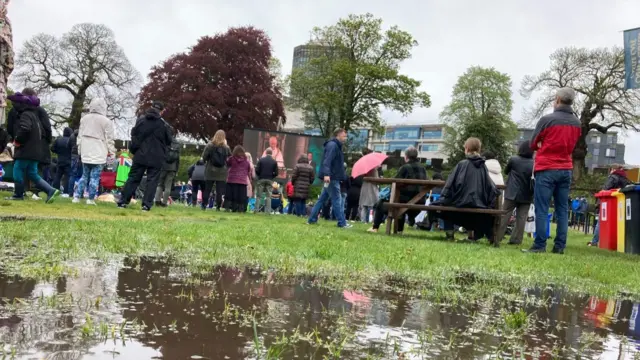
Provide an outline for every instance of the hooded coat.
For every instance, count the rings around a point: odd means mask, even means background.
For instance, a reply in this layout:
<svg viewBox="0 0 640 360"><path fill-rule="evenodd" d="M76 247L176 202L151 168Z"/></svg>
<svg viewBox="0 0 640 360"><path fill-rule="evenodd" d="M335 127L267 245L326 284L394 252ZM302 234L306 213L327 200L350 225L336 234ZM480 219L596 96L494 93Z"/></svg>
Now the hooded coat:
<svg viewBox="0 0 640 360"><path fill-rule="evenodd" d="M379 193L378 186L375 184L367 182L364 182L361 187L359 199L359 205L362 206L372 207L378 202L379 198ZM364 176L366 177L370 177L379 178L378 169L374 169Z"/></svg>
<svg viewBox="0 0 640 360"><path fill-rule="evenodd" d="M487 168L490 177L496 186L501 186L505 185L501 167L500 163L495 159L485 160L485 165Z"/></svg>
<svg viewBox="0 0 640 360"><path fill-rule="evenodd" d="M14 153L14 160L30 160L42 163L50 159L49 148L45 131L40 120L38 108L40 101L36 96L25 96L19 93L17 93L7 98L14 103L15 115L16 116L14 125L15 133L14 139L17 144Z"/></svg>
<svg viewBox="0 0 640 360"><path fill-rule="evenodd" d="M625 187L632 182L628 180L627 175L625 171L621 169L612 172L608 177L603 187L603 190L621 189Z"/></svg>
<svg viewBox="0 0 640 360"><path fill-rule="evenodd" d="M450 175L443 189L438 203L447 206L454 206L460 208L492 208L499 194L499 193L494 183L491 179L483 158L478 155L470 155L464 160L458 163Z"/></svg>
<svg viewBox="0 0 640 360"><path fill-rule="evenodd" d="M205 181L205 162L202 160L198 160L197 162L188 169L188 175L190 180L195 181Z"/></svg>
<svg viewBox="0 0 640 360"><path fill-rule="evenodd" d="M133 163L147 167L161 169L165 163L167 158L169 148L172 142L173 137L170 128L162 118L158 109L152 107L148 109L144 115L138 119L131 133L131 138L130 150L133 155Z"/></svg>
<svg viewBox="0 0 640 360"><path fill-rule="evenodd" d="M533 203L533 193L531 187L531 180L534 166L533 153L530 148L529 141L526 141L520 145L517 156L511 157L506 166L505 171L508 177L505 193L505 199L513 201L519 204Z"/></svg>
<svg viewBox="0 0 640 360"><path fill-rule="evenodd" d="M318 177L321 179L328 175L332 181L343 181L347 179L345 166L344 165L344 154L342 148L343 144L336 138L332 138L324 143L324 154L322 163Z"/></svg>
<svg viewBox="0 0 640 360"><path fill-rule="evenodd" d="M224 158L228 159L231 155L231 151L229 147L225 145L223 146L219 146L209 143L205 148L202 157L206 163L205 180L208 181L226 181L228 176L228 170L226 165L222 167L217 167L213 165L213 157L215 152L221 153Z"/></svg>
<svg viewBox="0 0 640 360"><path fill-rule="evenodd" d="M53 153L57 154L58 160L57 166L61 167L67 166L71 165L71 148L67 145L69 145L70 136L73 134L73 130L67 126L63 131L63 136L56 139L53 143L51 150Z"/></svg>
<svg viewBox="0 0 640 360"><path fill-rule="evenodd" d="M293 198L298 199L308 199L309 193L310 188L314 181L315 177L315 171L312 167L308 162L307 158L300 158L294 169L291 180L294 188Z"/></svg>
<svg viewBox="0 0 640 360"><path fill-rule="evenodd" d="M251 165L247 158L238 156L232 156L227 159L228 175L227 179L227 183L232 184L239 184L248 185L249 181L249 177L251 172Z"/></svg>
<svg viewBox="0 0 640 360"><path fill-rule="evenodd" d="M106 117L107 105L103 98L94 98L90 104L90 112L81 118L77 141L78 151L84 164L95 164L93 165L105 164L108 155L116 153L114 141L114 130L113 123Z"/></svg>

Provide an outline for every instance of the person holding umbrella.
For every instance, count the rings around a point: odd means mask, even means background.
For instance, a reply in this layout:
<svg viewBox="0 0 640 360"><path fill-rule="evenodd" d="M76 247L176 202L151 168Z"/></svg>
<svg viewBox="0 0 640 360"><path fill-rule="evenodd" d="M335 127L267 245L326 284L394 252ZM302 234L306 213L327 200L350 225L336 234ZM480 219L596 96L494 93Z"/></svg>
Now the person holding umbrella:
<svg viewBox="0 0 640 360"><path fill-rule="evenodd" d="M355 179L360 176L378 178L379 176L378 170L388 156L381 153L369 153L358 160L354 165L352 171L352 175ZM379 201L378 185L364 181L360 192L359 205L361 209L361 221L365 223L369 223L370 219L369 215L374 205Z"/></svg>

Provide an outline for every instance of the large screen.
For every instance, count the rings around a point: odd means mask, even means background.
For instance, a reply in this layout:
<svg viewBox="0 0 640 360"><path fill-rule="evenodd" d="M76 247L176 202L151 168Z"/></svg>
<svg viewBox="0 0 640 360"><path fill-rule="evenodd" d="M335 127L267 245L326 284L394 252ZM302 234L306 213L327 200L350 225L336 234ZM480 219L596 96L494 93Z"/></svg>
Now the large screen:
<svg viewBox="0 0 640 360"><path fill-rule="evenodd" d="M265 157L267 148L271 148L272 152L272 157L278 162L279 170L278 179L284 181L290 177L300 156L305 156L309 159L317 174L322 161L325 138L318 136L305 135L293 133L253 129L244 129L243 147L251 154L256 164L259 158Z"/></svg>

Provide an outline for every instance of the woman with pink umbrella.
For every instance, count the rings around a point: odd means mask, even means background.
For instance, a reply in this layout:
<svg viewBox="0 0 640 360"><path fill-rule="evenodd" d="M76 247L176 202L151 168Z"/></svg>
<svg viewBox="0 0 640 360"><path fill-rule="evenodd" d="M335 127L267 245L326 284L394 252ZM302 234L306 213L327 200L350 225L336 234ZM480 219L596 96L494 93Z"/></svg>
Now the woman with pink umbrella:
<svg viewBox="0 0 640 360"><path fill-rule="evenodd" d="M356 178L356 177L364 175L366 177L378 177L378 169L388 156L381 153L371 153L364 156L355 163L352 172L352 177ZM378 190L378 186L372 183L364 182L361 189L359 203L361 210L361 220L366 223L368 223L370 219L370 213L374 205L377 203L379 195Z"/></svg>

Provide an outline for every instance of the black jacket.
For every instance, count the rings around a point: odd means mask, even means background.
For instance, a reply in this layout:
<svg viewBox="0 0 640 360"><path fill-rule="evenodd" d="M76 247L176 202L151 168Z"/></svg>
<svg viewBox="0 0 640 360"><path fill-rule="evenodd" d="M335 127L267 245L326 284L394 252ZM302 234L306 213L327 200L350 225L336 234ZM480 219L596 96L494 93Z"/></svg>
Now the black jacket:
<svg viewBox="0 0 640 360"><path fill-rule="evenodd" d="M71 150L68 145L69 145L70 136L73 134L73 130L68 127L64 129L62 137L58 137L53 143L51 150L54 153L58 155L57 165L62 167L71 165L71 157L72 155Z"/></svg>
<svg viewBox="0 0 640 360"><path fill-rule="evenodd" d="M51 155L49 149L49 145L52 141L52 129L49 117L45 109L39 106L35 109L43 134L42 139L45 141L40 144L41 148L42 159L40 162L44 164L51 164ZM19 123L19 117L17 108L12 108L7 117L7 130L13 139L16 139Z"/></svg>
<svg viewBox="0 0 640 360"><path fill-rule="evenodd" d="M159 111L154 108L150 108L137 122L131 132L131 142L129 148L133 156L133 162L147 167L156 168L162 168L166 161L169 147L172 141L172 135L169 127L161 117Z"/></svg>
<svg viewBox="0 0 640 360"><path fill-rule="evenodd" d="M510 158L505 169L505 172L508 176L505 193L505 199L513 201L519 204L531 203L533 199L533 194L531 190L531 180L534 163L533 159L517 155Z"/></svg>
<svg viewBox="0 0 640 360"><path fill-rule="evenodd" d="M626 176L626 172L623 170L616 170L609 175L603 187L603 190L621 189L632 183Z"/></svg>
<svg viewBox="0 0 640 360"><path fill-rule="evenodd" d="M272 180L276 178L278 174L278 165L276 160L271 156L267 155L259 160L255 169L257 176L259 180Z"/></svg>
<svg viewBox="0 0 640 360"><path fill-rule="evenodd" d="M356 178L350 178L350 185L351 185L347 192L347 201L348 203L359 204L360 195L363 183L363 181L364 175L363 175Z"/></svg>
<svg viewBox="0 0 640 360"><path fill-rule="evenodd" d="M396 178L402 179L406 179L427 180L426 168L421 164L417 161L411 161L401 166L396 175ZM419 194L421 189L420 186L411 185L409 186L404 186L400 188L400 193L399 200L401 203L405 203L409 201Z"/></svg>
<svg viewBox="0 0 640 360"><path fill-rule="evenodd" d="M71 153L72 157L77 156L79 155L78 151L77 140L79 130L75 130L69 138L68 147Z"/></svg>
<svg viewBox="0 0 640 360"><path fill-rule="evenodd" d="M14 109L16 109L17 120L14 118L14 124L15 134L14 140L20 145L15 148L14 155L14 159L19 160L33 160L39 162L45 162L47 157L45 153L49 154L48 144L44 137L46 136L38 115L38 111L36 107L26 105L22 104L14 103Z"/></svg>
<svg viewBox="0 0 640 360"><path fill-rule="evenodd" d="M477 155L472 155L458 163L448 178L438 203L445 206L454 206L460 208L492 208L499 194L497 189L490 177L483 158Z"/></svg>
<svg viewBox="0 0 640 360"><path fill-rule="evenodd" d="M188 169L188 177L193 181L205 181L205 172L206 166L204 161L203 160L199 160L193 165Z"/></svg>

